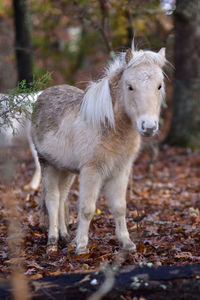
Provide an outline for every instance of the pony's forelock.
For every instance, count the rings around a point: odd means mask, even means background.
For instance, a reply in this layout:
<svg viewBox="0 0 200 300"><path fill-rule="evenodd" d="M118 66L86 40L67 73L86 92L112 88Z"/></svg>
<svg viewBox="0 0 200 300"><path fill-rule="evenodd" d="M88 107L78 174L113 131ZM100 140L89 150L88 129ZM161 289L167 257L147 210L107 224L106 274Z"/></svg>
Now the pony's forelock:
<svg viewBox="0 0 200 300"><path fill-rule="evenodd" d="M128 64L128 67L133 67L138 65L142 63L156 64L162 67L165 65L166 61L165 58L163 61L163 57L157 53L152 51L148 51L138 50L140 51L135 51L132 58Z"/></svg>
<svg viewBox="0 0 200 300"><path fill-rule="evenodd" d="M132 59L130 60L128 64L126 64L125 59L126 52L121 52L117 54L113 61L109 62L107 67L105 69L105 76L113 76L115 72L117 72L120 70L125 70L125 69L130 67L134 67L142 63L156 64L160 66L166 65L167 61L165 58L163 62L163 57L157 53L152 51L148 51L140 50L139 51L135 51L134 50Z"/></svg>

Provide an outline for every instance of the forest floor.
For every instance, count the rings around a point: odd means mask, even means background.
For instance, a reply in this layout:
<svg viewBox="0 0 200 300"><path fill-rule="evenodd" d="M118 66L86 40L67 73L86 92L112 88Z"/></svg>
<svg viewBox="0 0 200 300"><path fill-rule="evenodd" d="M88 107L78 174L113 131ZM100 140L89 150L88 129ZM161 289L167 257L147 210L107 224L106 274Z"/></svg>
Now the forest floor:
<svg viewBox="0 0 200 300"><path fill-rule="evenodd" d="M187 148L161 147L151 173L148 169L152 154L148 151L143 151L135 162L127 194L127 223L131 238L136 244L137 252L127 254L121 265L136 265L142 263L151 263L156 266L169 265L200 264L200 150L193 151ZM41 278L46 275L56 275L66 273L88 272L98 270L102 264L119 261L120 246L114 234L114 222L105 200L101 195L97 205L97 210L91 223L89 237L89 253L84 255L75 255L75 250L72 243L61 245L56 253L47 254L47 232L41 232L39 225L39 201L41 194L41 188L35 192L24 188L31 178L34 170L34 165L28 150L13 150L5 149L1 150L0 169L2 175L6 171L13 176L10 182L6 184L1 179L0 186L0 273L7 277L11 273L13 261L20 258L22 262L25 275L29 278L34 279ZM73 240L77 227L77 199L79 194L78 177L70 192L70 218L69 231ZM13 240L12 229L16 238L18 231L22 233L20 244L21 250L16 250L13 256L13 250L9 248L9 241ZM16 222L16 218L21 227L13 229L12 222Z"/></svg>

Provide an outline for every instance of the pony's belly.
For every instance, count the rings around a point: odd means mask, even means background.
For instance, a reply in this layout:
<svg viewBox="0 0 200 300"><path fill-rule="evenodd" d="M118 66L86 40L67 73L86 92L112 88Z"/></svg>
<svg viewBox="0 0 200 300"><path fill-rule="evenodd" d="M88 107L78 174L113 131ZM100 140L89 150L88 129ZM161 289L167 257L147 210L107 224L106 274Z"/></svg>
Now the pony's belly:
<svg viewBox="0 0 200 300"><path fill-rule="evenodd" d="M67 170L73 173L78 174L79 172L79 162L74 159L73 155L66 155L65 153L65 156L57 158L58 157L53 157L53 161L52 159L51 164L55 166L57 168L61 170Z"/></svg>
<svg viewBox="0 0 200 300"><path fill-rule="evenodd" d="M42 152L41 155L49 164L61 170L68 170L71 172L76 174L79 173L79 162L76 160L74 158L71 152L71 156L70 153L66 154L66 153L61 156L56 156L55 153L51 152L50 153L46 152Z"/></svg>
<svg viewBox="0 0 200 300"><path fill-rule="evenodd" d="M42 142L38 144L37 145L37 149L42 158L44 159L50 164L54 166L59 169L63 170L66 169L76 174L79 170L79 165L80 165L79 161L71 144L66 142L66 140L59 140L55 138L47 139L47 138Z"/></svg>

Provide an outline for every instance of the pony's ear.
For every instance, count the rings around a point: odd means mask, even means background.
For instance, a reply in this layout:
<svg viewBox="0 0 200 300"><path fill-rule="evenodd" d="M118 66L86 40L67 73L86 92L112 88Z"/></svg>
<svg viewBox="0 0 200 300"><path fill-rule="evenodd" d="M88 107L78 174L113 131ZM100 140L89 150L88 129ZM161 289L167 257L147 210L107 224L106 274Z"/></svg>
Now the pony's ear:
<svg viewBox="0 0 200 300"><path fill-rule="evenodd" d="M163 67L166 61L166 48L161 48L158 53L159 57L159 64L162 68Z"/></svg>
<svg viewBox="0 0 200 300"><path fill-rule="evenodd" d="M126 52L125 57L125 61L127 65L133 57L133 54L132 49L128 49Z"/></svg>

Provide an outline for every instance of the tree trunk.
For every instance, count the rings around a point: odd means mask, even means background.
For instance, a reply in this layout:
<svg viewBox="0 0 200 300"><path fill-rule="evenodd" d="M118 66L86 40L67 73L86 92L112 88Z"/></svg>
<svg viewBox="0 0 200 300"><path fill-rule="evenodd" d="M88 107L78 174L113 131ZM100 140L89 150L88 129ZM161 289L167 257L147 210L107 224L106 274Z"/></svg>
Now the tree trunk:
<svg viewBox="0 0 200 300"><path fill-rule="evenodd" d="M195 148L200 146L200 5L198 0L176 0L176 9L174 17L175 25L175 69L174 92L174 108L171 127L166 142L173 145L187 146Z"/></svg>
<svg viewBox="0 0 200 300"><path fill-rule="evenodd" d="M18 80L19 81L21 81L25 79L27 83L28 83L32 82L33 78L33 68L32 51L32 47L30 31L30 19L28 16L28 11L27 7L26 0L13 0L14 15L15 31L15 45L17 62Z"/></svg>
<svg viewBox="0 0 200 300"><path fill-rule="evenodd" d="M100 31L107 47L109 53L111 53L113 51L112 42L110 26L109 11L109 6L108 1L104 0L99 0L100 7L101 13L101 24Z"/></svg>

